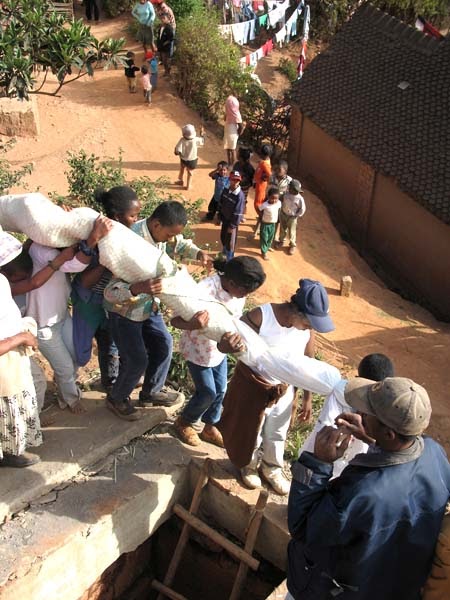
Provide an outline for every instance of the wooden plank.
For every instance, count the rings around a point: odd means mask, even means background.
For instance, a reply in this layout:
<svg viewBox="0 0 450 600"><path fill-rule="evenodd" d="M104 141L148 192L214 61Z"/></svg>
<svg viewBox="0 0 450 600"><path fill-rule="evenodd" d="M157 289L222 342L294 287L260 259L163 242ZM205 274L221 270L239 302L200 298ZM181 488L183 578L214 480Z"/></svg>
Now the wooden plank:
<svg viewBox="0 0 450 600"><path fill-rule="evenodd" d="M250 520L247 532L244 550L250 555L252 555L264 513L268 498L268 494L267 490L261 490L255 508L254 512ZM241 561L238 571L231 593L229 600L237 600L240 598L242 591L248 572L248 565Z"/></svg>
<svg viewBox="0 0 450 600"><path fill-rule="evenodd" d="M188 600L184 595L179 594L170 588L159 582L158 580L154 579L151 584L152 588L160 592L160 595L164 595L172 600Z"/></svg>
<svg viewBox="0 0 450 600"><path fill-rule="evenodd" d="M219 545L238 560L244 562L251 568L256 571L259 567L260 562L251 556L241 548L207 525L180 505L176 504L174 507L174 513L181 518L194 529L206 536Z"/></svg>

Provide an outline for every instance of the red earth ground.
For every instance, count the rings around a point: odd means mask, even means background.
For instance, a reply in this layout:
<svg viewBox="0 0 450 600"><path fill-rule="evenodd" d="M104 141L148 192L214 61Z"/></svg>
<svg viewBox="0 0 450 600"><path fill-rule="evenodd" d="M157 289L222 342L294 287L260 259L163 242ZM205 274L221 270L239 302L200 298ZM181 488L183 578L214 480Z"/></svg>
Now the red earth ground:
<svg viewBox="0 0 450 600"><path fill-rule="evenodd" d="M410 377L426 387L431 396L434 412L429 432L450 451L450 413L448 405L447 379L450 368L449 355L450 325L439 322L427 311L390 291L350 246L342 241L320 199L306 191L307 211L299 230L299 245L294 257L280 251L270 253L270 261L264 264L268 277L266 284L256 295L257 302L284 301L294 292L301 276L320 280L328 289L331 302L331 312L336 325L334 332L318 340L324 358L347 373L352 373L361 358L369 352L383 352L393 359L398 375ZM200 125L200 118L177 97L173 84L162 77L151 106L145 105L141 94L129 95L122 69L115 71L97 72L94 79L84 78L64 88L59 98L39 95L38 102L41 126L41 135L34 139L21 138L7 156L14 167L32 161L35 169L27 181L29 190L66 192L65 163L67 152L82 149L102 157L118 157L119 149L123 150L124 167L131 178L146 175L153 178L163 175L173 181L177 180L178 163L172 149L180 136L180 127L188 122ZM192 191L183 193L189 198L210 199L213 185L207 174L224 156L222 141L207 131L206 147L202 149ZM280 57L274 53L259 63L257 72L272 94L286 86L285 78L273 69ZM126 36L127 19L122 17L93 25L93 32L99 37ZM246 239L255 220L249 210L249 217L240 230L237 252L259 257L259 247ZM197 242L218 249L218 230L213 224L202 224L195 227ZM339 295L339 282L342 275L352 275L354 291L349 299ZM139 65L143 51L136 42L130 42L129 48L135 50Z"/></svg>

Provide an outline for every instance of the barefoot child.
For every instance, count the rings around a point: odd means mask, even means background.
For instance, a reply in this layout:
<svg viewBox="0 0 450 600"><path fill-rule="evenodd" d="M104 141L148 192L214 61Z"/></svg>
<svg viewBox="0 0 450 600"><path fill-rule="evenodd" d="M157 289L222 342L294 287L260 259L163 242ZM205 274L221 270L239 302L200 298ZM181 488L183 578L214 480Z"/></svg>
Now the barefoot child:
<svg viewBox="0 0 450 600"><path fill-rule="evenodd" d="M217 343L206 338L202 333L202 329L207 326L209 317L207 310L196 313L188 322L177 316L171 320L172 325L183 330L180 341L180 351L186 361L195 386L195 392L176 421L175 428L182 441L193 446L199 445L201 440L223 447L222 437L215 425L220 420L223 399L227 384L227 356L219 351ZM198 284L211 300L222 302L236 318L240 318L243 312L246 296L260 287L265 281L265 274L258 260L251 257L241 256L228 261L218 259L213 263L217 273L204 279ZM200 419L205 424L199 436L192 425Z"/></svg>
<svg viewBox="0 0 450 600"><path fill-rule="evenodd" d="M262 257L265 260L269 260L267 255L268 251L272 251L272 245L275 235L275 230L278 222L279 214L281 207L281 203L279 199L279 193L277 188L269 188L267 200L259 206L261 220L260 231L260 245Z"/></svg>
<svg viewBox="0 0 450 600"><path fill-rule="evenodd" d="M200 136L196 136L196 131L194 125L188 124L182 127L182 136L175 147L174 154L180 157L180 169L178 179L174 184L182 186L185 184L183 180L185 169L187 172L187 183L185 189L189 190L191 186L191 180L193 175L193 171L196 169L198 160L198 146L204 146L204 131L202 126L200 129Z"/></svg>
<svg viewBox="0 0 450 600"><path fill-rule="evenodd" d="M250 161L251 157L251 152L248 148L244 148L240 147L238 151L238 159L233 166L233 171L238 171L241 175L242 179L241 184L241 188L244 194L245 200L245 208L244 212L246 213L247 207L247 200L249 191L253 184L255 174L255 170Z"/></svg>

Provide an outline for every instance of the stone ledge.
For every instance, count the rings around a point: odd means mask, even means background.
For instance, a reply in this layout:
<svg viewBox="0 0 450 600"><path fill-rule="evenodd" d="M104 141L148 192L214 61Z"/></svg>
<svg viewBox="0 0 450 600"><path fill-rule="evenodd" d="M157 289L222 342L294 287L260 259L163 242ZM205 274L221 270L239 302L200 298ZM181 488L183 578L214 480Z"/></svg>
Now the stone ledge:
<svg viewBox="0 0 450 600"><path fill-rule="evenodd" d="M15 98L0 97L0 134L9 136L30 137L37 137L40 133L40 123L37 103L35 98L32 94L29 101L21 101Z"/></svg>

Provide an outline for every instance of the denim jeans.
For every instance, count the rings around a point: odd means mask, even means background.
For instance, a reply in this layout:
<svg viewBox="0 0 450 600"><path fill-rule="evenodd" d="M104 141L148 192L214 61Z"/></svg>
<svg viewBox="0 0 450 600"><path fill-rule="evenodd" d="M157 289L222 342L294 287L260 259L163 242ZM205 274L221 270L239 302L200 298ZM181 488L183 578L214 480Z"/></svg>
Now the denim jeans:
<svg viewBox="0 0 450 600"><path fill-rule="evenodd" d="M37 334L39 349L50 364L54 372L57 385L62 398L58 397L58 401L61 408L65 408L68 405L73 405L80 400L81 393L76 384L76 378L77 368L73 344L72 331L72 319L68 313L65 319L49 327L43 327L38 329Z"/></svg>
<svg viewBox="0 0 450 600"><path fill-rule="evenodd" d="M188 423L195 423L200 417L205 424L214 424L218 422L221 416L223 399L226 391L227 383L227 359L225 356L223 360L219 365L212 367L208 367L200 366L188 361L187 364L195 386L195 392L182 412L182 416Z"/></svg>
<svg viewBox="0 0 450 600"><path fill-rule="evenodd" d="M99 327L95 333L95 338L97 342L98 360L100 370L102 387L107 388L114 384L117 378L119 369L119 356L117 347L112 338L109 319L105 324Z"/></svg>
<svg viewBox="0 0 450 600"><path fill-rule="evenodd" d="M146 321L133 321L121 316L110 311L109 316L113 339L118 349L120 358L119 373L110 393L112 401L120 402L127 399L137 384L143 372L145 375L142 391L143 395L147 396L160 391L165 382L170 366L172 355L173 340L166 327L160 313L152 314Z"/></svg>

